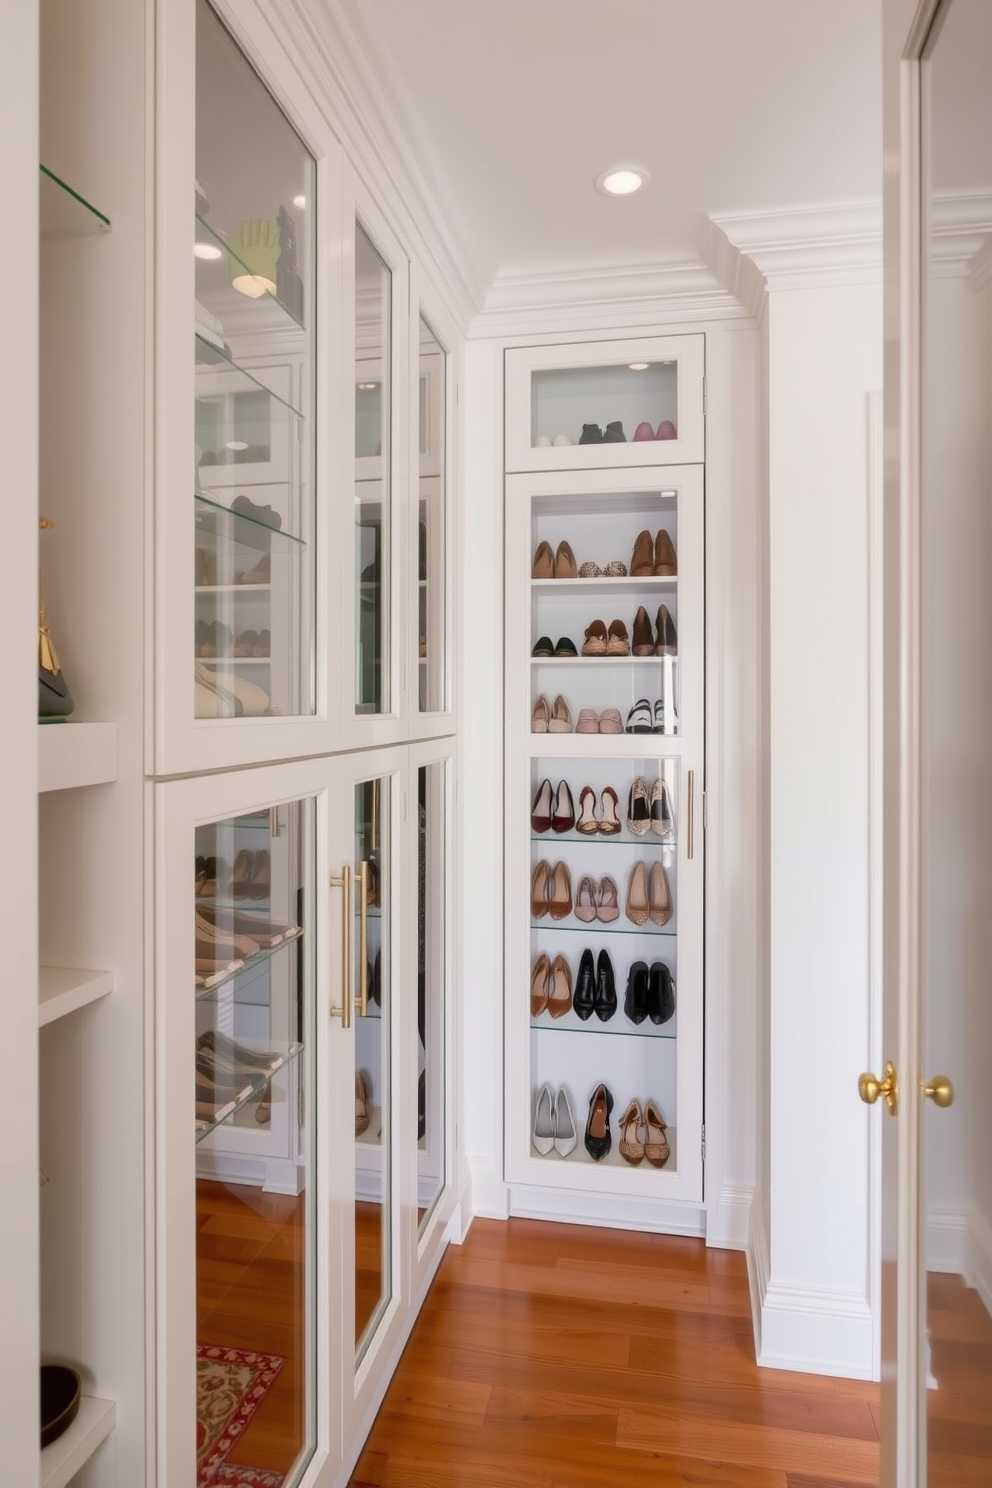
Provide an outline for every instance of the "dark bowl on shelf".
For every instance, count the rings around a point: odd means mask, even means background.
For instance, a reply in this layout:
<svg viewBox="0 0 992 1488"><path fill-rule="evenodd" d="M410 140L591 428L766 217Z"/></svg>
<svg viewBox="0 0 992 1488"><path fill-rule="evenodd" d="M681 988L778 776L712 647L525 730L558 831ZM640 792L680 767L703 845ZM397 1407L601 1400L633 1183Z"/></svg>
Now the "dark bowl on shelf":
<svg viewBox="0 0 992 1488"><path fill-rule="evenodd" d="M41 1414L41 1446L45 1447L61 1436L74 1420L79 1410L81 1398L81 1380L79 1374L71 1367L59 1364L43 1364L40 1368Z"/></svg>

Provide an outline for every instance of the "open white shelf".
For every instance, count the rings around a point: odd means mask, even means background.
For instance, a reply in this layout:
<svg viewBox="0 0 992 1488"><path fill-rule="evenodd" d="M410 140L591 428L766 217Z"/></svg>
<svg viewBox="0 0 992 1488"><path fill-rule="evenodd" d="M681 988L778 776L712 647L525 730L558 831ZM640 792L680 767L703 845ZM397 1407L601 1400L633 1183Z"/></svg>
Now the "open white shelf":
<svg viewBox="0 0 992 1488"><path fill-rule="evenodd" d="M80 1470L116 1426L116 1402L83 1395L77 1417L63 1435L42 1450L40 1456L40 1488L64 1488Z"/></svg>
<svg viewBox="0 0 992 1488"><path fill-rule="evenodd" d="M38 791L42 792L108 783L116 780L118 771L118 728L116 723L74 723L70 722L38 725Z"/></svg>
<svg viewBox="0 0 992 1488"><path fill-rule="evenodd" d="M112 972L70 968L39 966L39 1027L44 1026L110 993L114 989Z"/></svg>

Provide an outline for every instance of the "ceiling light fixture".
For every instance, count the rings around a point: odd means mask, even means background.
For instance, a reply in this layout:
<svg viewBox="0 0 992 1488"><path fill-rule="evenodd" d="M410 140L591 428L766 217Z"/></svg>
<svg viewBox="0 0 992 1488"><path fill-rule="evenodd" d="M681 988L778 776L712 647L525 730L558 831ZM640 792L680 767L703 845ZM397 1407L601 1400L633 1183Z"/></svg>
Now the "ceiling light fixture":
<svg viewBox="0 0 992 1488"><path fill-rule="evenodd" d="M223 258L223 251L216 245L204 242L194 242L194 256L198 259L208 261L214 261Z"/></svg>
<svg viewBox="0 0 992 1488"><path fill-rule="evenodd" d="M649 363L643 362L629 364L629 370L637 372L649 369Z"/></svg>
<svg viewBox="0 0 992 1488"><path fill-rule="evenodd" d="M597 190L606 195L627 195L637 191L650 180L649 172L638 166L622 166L609 169L598 176L595 183Z"/></svg>

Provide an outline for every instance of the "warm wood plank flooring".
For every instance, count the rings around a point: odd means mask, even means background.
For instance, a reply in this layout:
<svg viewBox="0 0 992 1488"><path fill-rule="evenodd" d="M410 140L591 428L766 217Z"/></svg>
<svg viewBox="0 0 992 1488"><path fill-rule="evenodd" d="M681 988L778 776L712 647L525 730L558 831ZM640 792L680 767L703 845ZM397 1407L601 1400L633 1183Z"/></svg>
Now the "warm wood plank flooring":
<svg viewBox="0 0 992 1488"><path fill-rule="evenodd" d="M929 1273L927 1319L930 1332L932 1371L939 1388L927 1391L928 1439L928 1488L987 1488L992 1482L992 1322L976 1291L966 1287L959 1276Z"/></svg>
<svg viewBox="0 0 992 1488"><path fill-rule="evenodd" d="M464 1246L449 1248L351 1482L354 1488L615 1488L619 1485L688 1485L705 1488L872 1488L878 1482L877 1386L756 1368L744 1260L739 1253L706 1250L701 1241L517 1220L502 1223L477 1219Z"/></svg>

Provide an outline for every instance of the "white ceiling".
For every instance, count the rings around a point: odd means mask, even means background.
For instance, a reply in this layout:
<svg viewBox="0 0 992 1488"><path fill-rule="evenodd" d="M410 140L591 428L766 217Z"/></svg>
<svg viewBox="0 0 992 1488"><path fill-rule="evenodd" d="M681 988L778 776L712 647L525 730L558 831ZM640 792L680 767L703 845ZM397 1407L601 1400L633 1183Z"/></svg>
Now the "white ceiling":
<svg viewBox="0 0 992 1488"><path fill-rule="evenodd" d="M561 270L699 262L703 256L709 216L876 200L881 196L881 0L342 0L342 7L364 42L385 93L478 283ZM604 168L632 161L649 169L651 182L636 198L608 199L594 191L593 180Z"/></svg>

